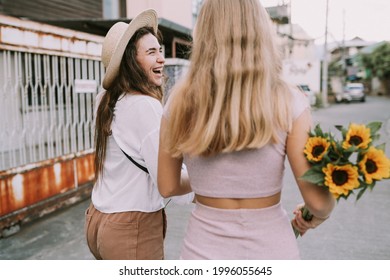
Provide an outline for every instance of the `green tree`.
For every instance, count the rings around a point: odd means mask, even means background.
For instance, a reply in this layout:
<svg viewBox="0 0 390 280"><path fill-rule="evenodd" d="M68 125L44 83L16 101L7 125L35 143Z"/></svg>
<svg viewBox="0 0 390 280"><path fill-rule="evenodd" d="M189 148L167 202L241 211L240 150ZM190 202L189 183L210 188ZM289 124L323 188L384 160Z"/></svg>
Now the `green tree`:
<svg viewBox="0 0 390 280"><path fill-rule="evenodd" d="M363 65L367 69L371 72L372 76L379 78L386 88L387 92L389 92L390 72L390 43L384 43L379 46L373 50L373 52L369 54L365 54L361 57Z"/></svg>

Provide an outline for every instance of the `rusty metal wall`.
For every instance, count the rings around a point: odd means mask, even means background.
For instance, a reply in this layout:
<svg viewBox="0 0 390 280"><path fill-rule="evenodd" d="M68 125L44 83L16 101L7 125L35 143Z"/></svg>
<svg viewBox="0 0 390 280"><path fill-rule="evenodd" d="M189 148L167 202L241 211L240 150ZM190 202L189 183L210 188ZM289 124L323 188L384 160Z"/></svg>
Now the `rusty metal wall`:
<svg viewBox="0 0 390 280"><path fill-rule="evenodd" d="M93 144L94 134L93 124L94 101L97 93L101 90L100 85L104 70L100 57L102 37L0 15L0 238L5 229L51 212L62 206L71 204L88 197L94 178L93 161L94 155Z"/></svg>
<svg viewBox="0 0 390 280"><path fill-rule="evenodd" d="M54 196L68 192L92 181L94 176L93 167L93 151L89 150L81 153L76 153L27 165L21 167L15 168L0 172L0 217L4 216L10 213L37 203Z"/></svg>

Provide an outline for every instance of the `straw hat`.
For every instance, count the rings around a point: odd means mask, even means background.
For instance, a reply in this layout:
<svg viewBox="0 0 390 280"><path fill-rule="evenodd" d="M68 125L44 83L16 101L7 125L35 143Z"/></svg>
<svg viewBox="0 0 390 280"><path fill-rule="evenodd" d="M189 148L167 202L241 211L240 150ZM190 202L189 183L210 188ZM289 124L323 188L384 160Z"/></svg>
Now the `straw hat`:
<svg viewBox="0 0 390 280"><path fill-rule="evenodd" d="M120 63L127 45L129 41L138 29L148 26L153 28L156 33L157 33L158 22L156 10L149 9L144 11L131 20L129 24L122 22L118 22L112 26L106 35L103 42L101 59L106 69L106 72L102 84L104 89L108 89L115 78L118 75Z"/></svg>

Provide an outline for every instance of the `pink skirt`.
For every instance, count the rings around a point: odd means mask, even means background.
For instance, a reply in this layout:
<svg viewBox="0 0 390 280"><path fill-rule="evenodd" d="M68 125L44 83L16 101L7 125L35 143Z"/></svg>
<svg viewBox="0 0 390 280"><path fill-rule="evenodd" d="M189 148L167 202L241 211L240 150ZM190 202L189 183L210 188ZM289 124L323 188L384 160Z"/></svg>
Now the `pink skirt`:
<svg viewBox="0 0 390 280"><path fill-rule="evenodd" d="M191 215L186 233L180 258L183 259L208 259L212 260L233 259L239 260L252 259L283 260L288 259L300 259L299 251L296 239L291 226L290 220L286 212L282 207L280 203L270 207L258 209L220 209L210 207L197 203Z"/></svg>

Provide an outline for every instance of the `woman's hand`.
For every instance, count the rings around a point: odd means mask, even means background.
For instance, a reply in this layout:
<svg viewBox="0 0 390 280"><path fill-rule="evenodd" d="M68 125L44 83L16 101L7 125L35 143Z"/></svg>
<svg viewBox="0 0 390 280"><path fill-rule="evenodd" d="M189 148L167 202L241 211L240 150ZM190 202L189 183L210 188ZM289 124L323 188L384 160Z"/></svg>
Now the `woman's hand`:
<svg viewBox="0 0 390 280"><path fill-rule="evenodd" d="M318 226L326 220L328 218L319 218L315 216L311 216L308 220L307 216L305 220L302 211L304 204L299 204L295 210L293 212L295 216L292 220L292 222L291 222L293 226L299 233L302 237L307 231L307 230L316 228Z"/></svg>

